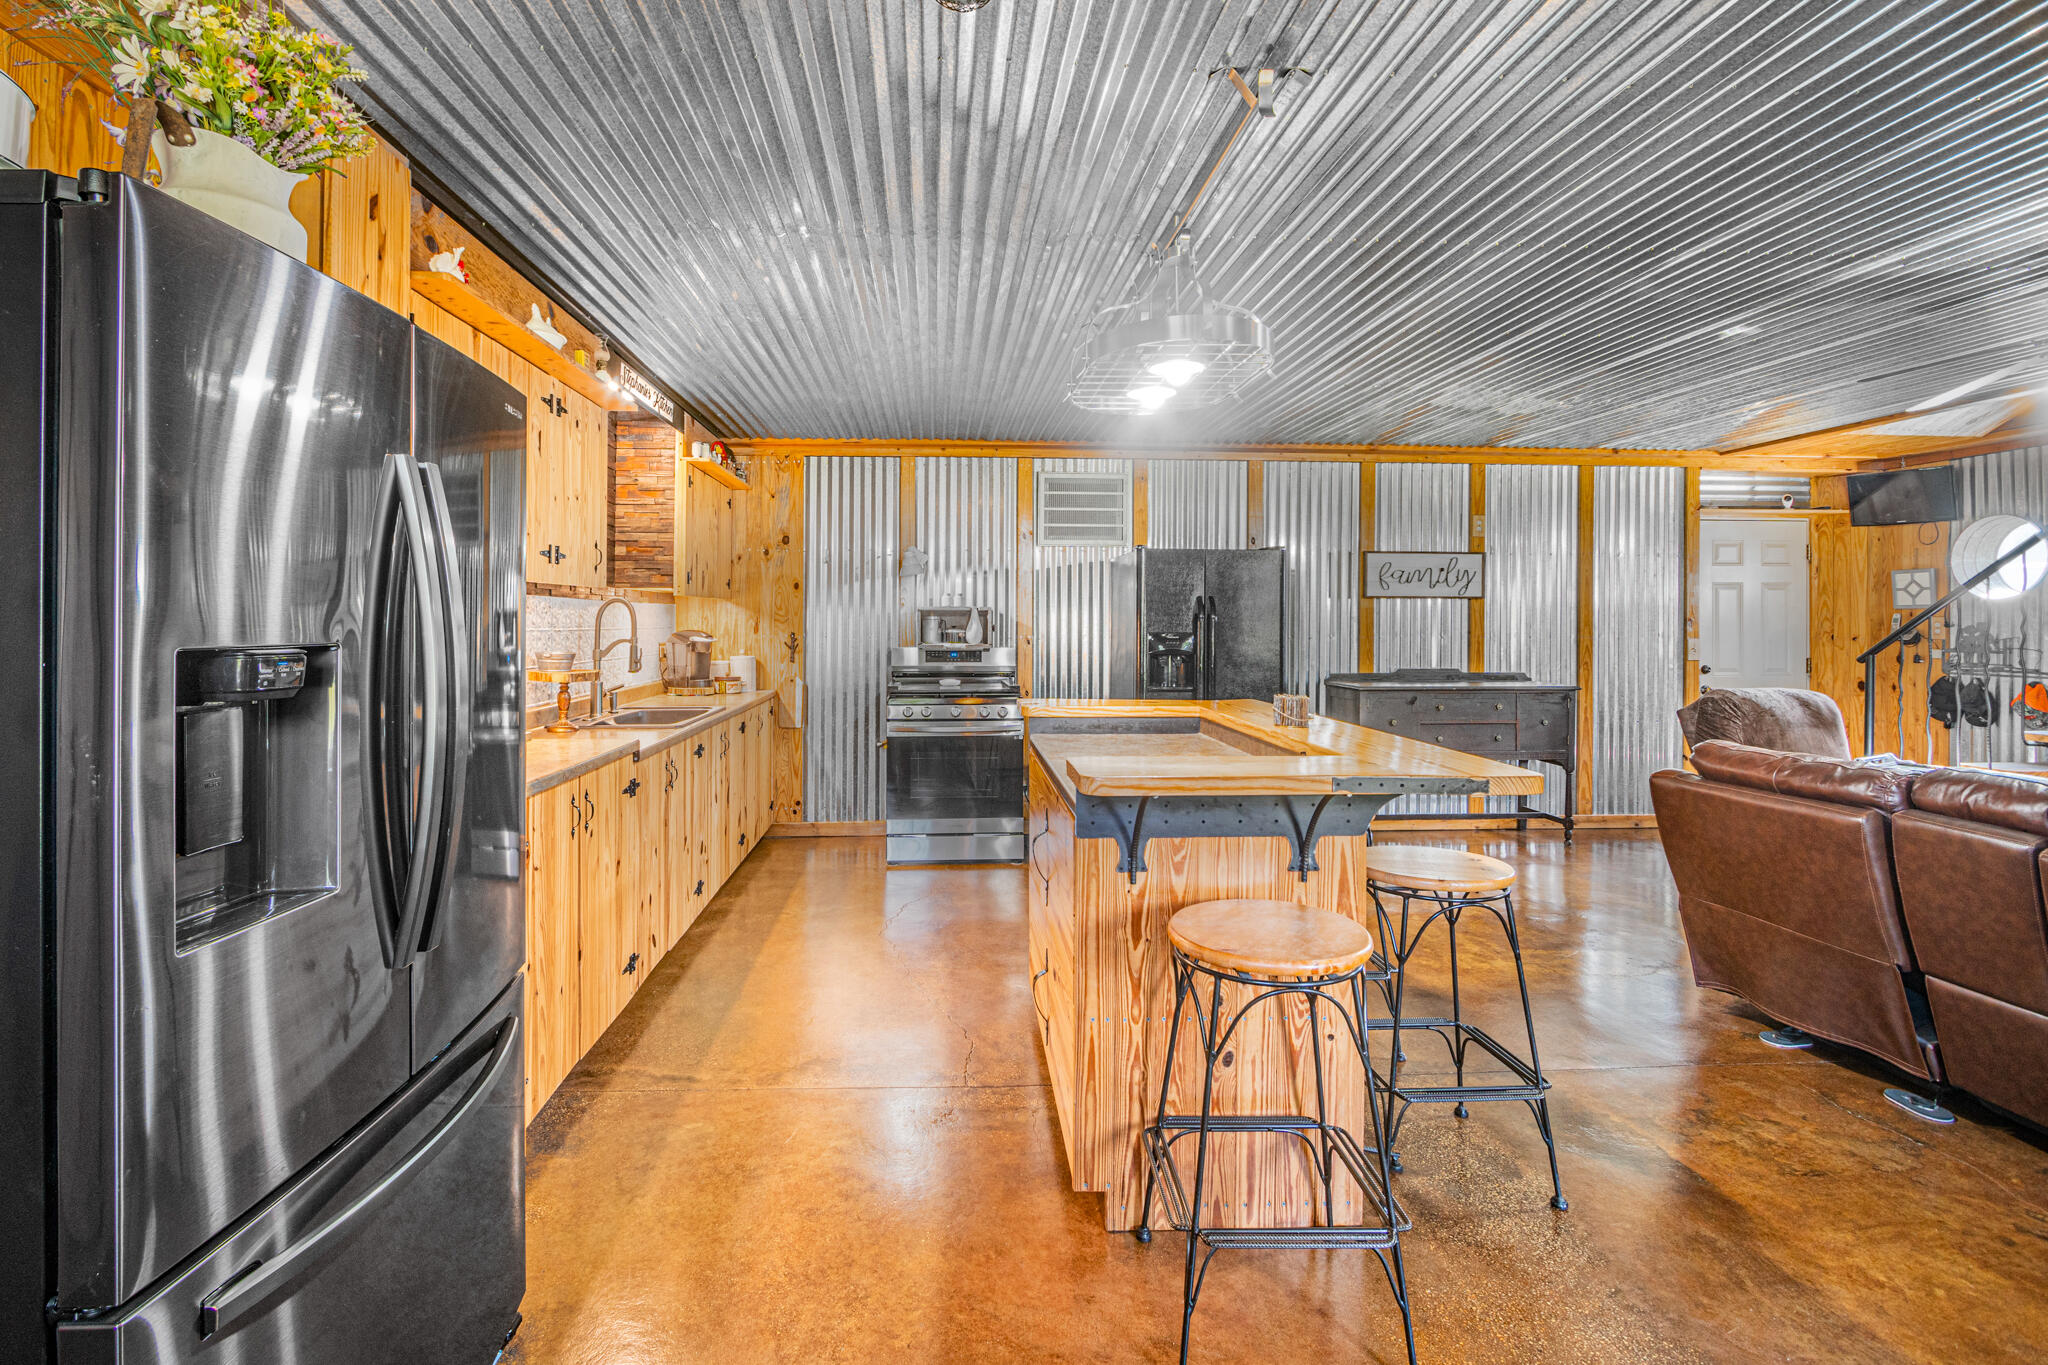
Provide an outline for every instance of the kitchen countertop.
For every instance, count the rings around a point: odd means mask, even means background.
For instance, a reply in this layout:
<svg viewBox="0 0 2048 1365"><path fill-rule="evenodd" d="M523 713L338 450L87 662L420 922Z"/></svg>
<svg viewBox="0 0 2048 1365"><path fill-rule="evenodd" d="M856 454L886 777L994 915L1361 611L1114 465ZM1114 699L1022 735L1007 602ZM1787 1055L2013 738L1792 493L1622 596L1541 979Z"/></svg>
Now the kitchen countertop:
<svg viewBox="0 0 2048 1365"><path fill-rule="evenodd" d="M1271 703L1242 699L1209 701L1087 700L1026 700L1022 703L1025 720L1059 718L1110 721L1120 718L1181 718L1216 728L1209 733L1172 734L1056 732L1033 738L1041 757L1071 796L1146 797L1177 795L1290 795L1369 791L1385 779L1460 778L1483 781L1489 795L1531 795L1543 792L1544 777L1531 770L1314 715L1306 728L1274 726ZM1246 743L1282 752L1245 752L1238 744Z"/></svg>
<svg viewBox="0 0 2048 1365"><path fill-rule="evenodd" d="M540 729L526 734L526 792L530 797L636 752L645 755L665 750L730 718L776 699L774 690L718 696L647 696L625 706L710 706L709 712L673 729L648 730L586 729L572 735L552 735Z"/></svg>

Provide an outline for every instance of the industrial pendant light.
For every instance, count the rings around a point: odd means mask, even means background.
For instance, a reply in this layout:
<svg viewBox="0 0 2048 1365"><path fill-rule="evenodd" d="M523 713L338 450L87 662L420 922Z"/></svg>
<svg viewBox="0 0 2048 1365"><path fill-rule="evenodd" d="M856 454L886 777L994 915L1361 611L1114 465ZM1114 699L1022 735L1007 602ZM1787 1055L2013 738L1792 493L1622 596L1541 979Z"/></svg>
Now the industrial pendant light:
<svg viewBox="0 0 2048 1365"><path fill-rule="evenodd" d="M1104 311L1084 334L1077 349L1076 372L1067 392L1068 401L1090 411L1144 414L1170 408L1205 406L1229 400L1271 368L1272 356L1266 328L1251 312L1210 298L1196 273L1186 233L1177 236L1155 263L1148 281L1129 299Z"/></svg>

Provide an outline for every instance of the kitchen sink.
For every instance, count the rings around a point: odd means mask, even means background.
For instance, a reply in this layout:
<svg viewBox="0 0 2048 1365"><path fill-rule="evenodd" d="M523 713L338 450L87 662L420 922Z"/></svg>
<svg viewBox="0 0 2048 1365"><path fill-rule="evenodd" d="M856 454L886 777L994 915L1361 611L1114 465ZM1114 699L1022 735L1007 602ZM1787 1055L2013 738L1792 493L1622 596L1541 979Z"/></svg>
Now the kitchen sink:
<svg viewBox="0 0 2048 1365"><path fill-rule="evenodd" d="M688 706L684 707L653 707L621 711L587 723L587 728L652 729L667 729L683 725L716 709L708 706Z"/></svg>

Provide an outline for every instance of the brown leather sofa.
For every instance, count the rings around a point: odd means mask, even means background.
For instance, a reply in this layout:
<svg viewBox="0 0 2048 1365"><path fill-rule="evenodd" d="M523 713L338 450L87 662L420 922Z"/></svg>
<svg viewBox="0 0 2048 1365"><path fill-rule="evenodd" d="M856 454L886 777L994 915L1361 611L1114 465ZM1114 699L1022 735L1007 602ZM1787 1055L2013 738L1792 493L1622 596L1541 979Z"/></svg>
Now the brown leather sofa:
<svg viewBox="0 0 2048 1365"><path fill-rule="evenodd" d="M1919 1077L1943 1080L1943 1059L1919 984L1918 967L1902 914L1893 867L1892 822L1908 806L1915 770L1771 750L1709 739L1695 746L1691 757L1699 775L1667 770L1651 777L1657 823L1680 896L1680 911L1697 983L1739 995L1773 1018L1827 1039L1867 1051Z"/></svg>
<svg viewBox="0 0 2048 1365"><path fill-rule="evenodd" d="M1676 713L1688 748L1716 739L1785 752L1808 753L1846 760L1852 756L1846 726L1837 704L1825 694L1800 689L1758 688L1750 689L1716 689L1703 692L1698 699Z"/></svg>
<svg viewBox="0 0 2048 1365"><path fill-rule="evenodd" d="M2048 784L1993 773L1944 769L1922 774L1911 784L1910 807L1894 816L1892 833L1901 905L1920 967L1949 1083L2032 1122L2048 1127L2048 908L2041 889L2048 867Z"/></svg>

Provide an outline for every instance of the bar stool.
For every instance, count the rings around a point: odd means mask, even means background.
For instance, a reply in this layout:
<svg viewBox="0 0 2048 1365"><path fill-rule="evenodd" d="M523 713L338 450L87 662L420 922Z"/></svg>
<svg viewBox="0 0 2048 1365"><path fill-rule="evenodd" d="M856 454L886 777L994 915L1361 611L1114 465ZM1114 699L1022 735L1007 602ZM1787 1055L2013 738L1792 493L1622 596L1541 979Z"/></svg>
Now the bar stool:
<svg viewBox="0 0 2048 1365"><path fill-rule="evenodd" d="M1547 1099L1550 1083L1542 1073L1512 898L1515 870L1504 861L1466 851L1413 845L1373 845L1365 853L1368 886L1378 914L1383 950L1376 963L1387 972L1382 984L1389 1008L1387 1019L1370 1021L1369 1030L1392 1032L1388 1070L1382 1086L1386 1096L1385 1126L1390 1150L1411 1105L1423 1102L1454 1102L1456 1117L1467 1117L1469 1102L1516 1101L1528 1104L1546 1147L1553 1181L1552 1207L1566 1211ZM1489 911L1502 927L1514 960L1528 1040L1528 1061L1523 1060L1485 1031L1463 1021L1458 962L1458 923L1463 912L1474 908ZM1432 925L1442 920L1449 936L1451 1011L1449 1018L1403 1018L1408 962ZM1429 1086L1402 1085L1399 1077L1404 1029L1433 1032L1447 1044L1453 1063L1456 1084ZM1478 1046L1514 1075L1512 1084L1467 1085L1464 1066L1471 1046ZM1400 898L1400 932L1392 928L1385 897ZM1411 930L1411 908L1419 901L1428 912ZM1399 1155L1390 1151L1389 1166L1396 1173L1402 1169Z"/></svg>
<svg viewBox="0 0 2048 1365"><path fill-rule="evenodd" d="M1157 1116L1142 1132L1149 1170L1136 1239L1149 1243L1151 1202L1156 1185L1171 1226L1188 1234L1180 1361L1187 1362L1191 1321L1210 1259L1223 1247L1326 1249L1356 1247L1374 1252L1402 1314L1409 1361L1415 1363L1414 1333L1399 1237L1412 1226L1392 1198L1376 1083L1367 1046L1366 980L1382 980L1370 931L1344 916L1283 901L1222 900L1192 904L1174 915L1168 926L1175 982L1175 1000ZM1212 1134L1218 1133L1285 1133L1301 1139L1324 1190L1324 1226L1265 1228L1210 1228L1200 1223ZM1290 996L1306 997L1318 1103L1316 1116L1213 1114L1215 1069L1240 1024L1261 1003ZM1373 1129L1371 1148L1363 1148L1346 1128L1330 1121L1319 1015L1319 1005L1329 1005L1359 1053L1366 1085L1365 1108ZM1167 1111L1181 1021L1191 1007L1206 1062L1201 1110L1193 1116ZM1373 1222L1336 1225L1335 1178L1339 1166L1359 1186ZM1187 1194L1173 1148L1192 1132L1197 1139L1192 1198ZM1222 990L1227 983L1250 987L1254 994L1225 1021ZM1209 981L1205 1010L1196 978Z"/></svg>

